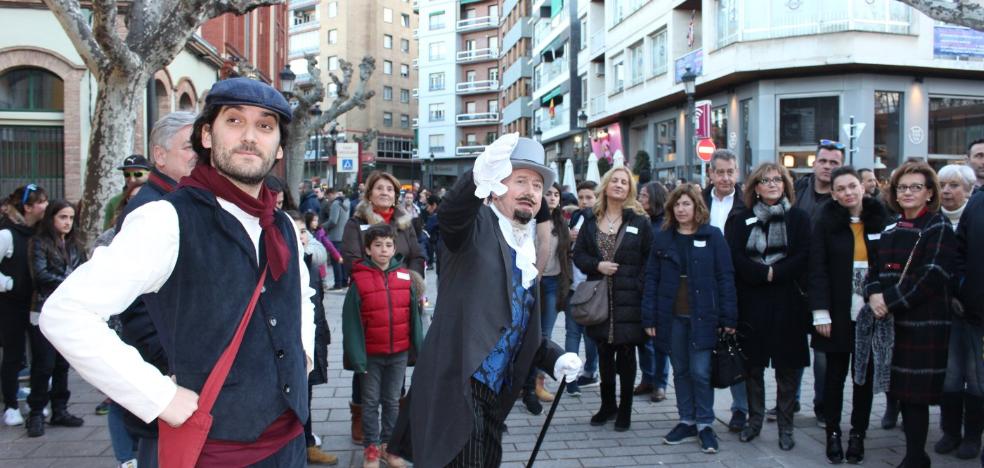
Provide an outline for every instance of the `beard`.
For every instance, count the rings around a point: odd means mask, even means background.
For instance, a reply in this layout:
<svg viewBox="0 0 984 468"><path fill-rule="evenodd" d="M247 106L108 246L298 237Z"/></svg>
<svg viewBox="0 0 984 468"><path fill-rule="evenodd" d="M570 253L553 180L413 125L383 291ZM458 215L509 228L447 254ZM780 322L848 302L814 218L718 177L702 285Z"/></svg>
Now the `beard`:
<svg viewBox="0 0 984 468"><path fill-rule="evenodd" d="M523 211L519 209L515 209L513 215L513 220L518 222L524 225L528 224L532 220L533 216L532 212Z"/></svg>
<svg viewBox="0 0 984 468"><path fill-rule="evenodd" d="M268 156L263 154L255 145L240 145L232 149L217 147L213 148L212 155L212 163L216 170L230 179L245 185L253 186L261 184L272 169L277 159L272 155ZM258 167L252 167L242 164L236 164L232 159L232 153L237 151L250 152L255 153L260 155L262 162Z"/></svg>

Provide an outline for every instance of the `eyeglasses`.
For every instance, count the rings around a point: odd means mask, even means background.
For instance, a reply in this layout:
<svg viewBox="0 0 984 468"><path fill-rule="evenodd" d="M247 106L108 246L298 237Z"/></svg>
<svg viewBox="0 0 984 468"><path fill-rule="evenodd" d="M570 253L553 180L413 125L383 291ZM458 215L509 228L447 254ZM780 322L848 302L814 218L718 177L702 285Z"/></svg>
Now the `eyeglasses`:
<svg viewBox="0 0 984 468"><path fill-rule="evenodd" d="M135 171L133 172L124 172L124 177L127 178L141 178L148 173L145 171Z"/></svg>
<svg viewBox="0 0 984 468"><path fill-rule="evenodd" d="M895 189L896 193L900 194L905 192L918 193L922 191L926 187L925 184L916 183L909 185L897 185Z"/></svg>
<svg viewBox="0 0 984 468"><path fill-rule="evenodd" d="M779 185L783 184L783 178L780 176L769 178L763 178L759 179L759 185Z"/></svg>
<svg viewBox="0 0 984 468"><path fill-rule="evenodd" d="M22 196L21 205L23 206L27 204L29 198L31 193L38 190L38 185L32 183L25 186L24 191Z"/></svg>
<svg viewBox="0 0 984 468"><path fill-rule="evenodd" d="M833 140L825 139L821 139L818 144L818 149L838 150L843 152L845 148L845 145L837 141Z"/></svg>

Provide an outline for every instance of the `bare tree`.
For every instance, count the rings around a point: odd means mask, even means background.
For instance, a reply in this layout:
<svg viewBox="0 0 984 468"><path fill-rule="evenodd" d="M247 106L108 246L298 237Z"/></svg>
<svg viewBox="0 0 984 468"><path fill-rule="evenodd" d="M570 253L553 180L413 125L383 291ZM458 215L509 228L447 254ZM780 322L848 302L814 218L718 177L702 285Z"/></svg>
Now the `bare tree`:
<svg viewBox="0 0 984 468"><path fill-rule="evenodd" d="M318 116L310 112L313 107L324 100L326 87L321 78L321 72L317 65L317 59L312 55L307 56L308 72L311 82L293 95L296 105L293 111L293 118L289 129L287 167L287 183L295 200L299 200L299 185L303 179L304 157L307 141L312 133L336 121L338 117L355 108L364 109L367 103L376 93L371 90L367 90L368 82L375 68L375 59L370 56L364 56L358 67L359 76L353 93L349 91L355 72L353 64L343 59L339 59L339 67L341 71L341 78L332 72L327 73L337 92L329 107Z"/></svg>
<svg viewBox="0 0 984 468"><path fill-rule="evenodd" d="M114 166L127 156L134 144L134 131L138 108L142 103L143 90L151 77L175 58L195 31L208 19L227 13L244 14L260 6L283 3L283 0L137 0L122 2L115 0L92 0L91 5L91 23L79 0L43 0L60 23L98 85L85 171L82 203L79 222L89 246L101 232L103 206L119 187L111 181Z"/></svg>
<svg viewBox="0 0 984 468"><path fill-rule="evenodd" d="M980 0L898 0L936 20L956 25L968 27L980 31L984 31L984 3Z"/></svg>

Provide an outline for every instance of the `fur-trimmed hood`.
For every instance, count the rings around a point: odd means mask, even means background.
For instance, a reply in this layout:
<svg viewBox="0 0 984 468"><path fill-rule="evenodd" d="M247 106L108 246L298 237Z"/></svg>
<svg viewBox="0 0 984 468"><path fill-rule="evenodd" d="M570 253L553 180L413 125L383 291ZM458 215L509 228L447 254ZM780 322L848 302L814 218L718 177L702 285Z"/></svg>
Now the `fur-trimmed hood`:
<svg viewBox="0 0 984 468"><path fill-rule="evenodd" d="M881 232L888 218L888 214L883 204L876 199L869 197L862 198L862 210L861 219L865 227L865 232ZM849 211L834 200L830 200L821 207L817 223L824 226L828 231L836 227L845 225L850 222L850 215Z"/></svg>
<svg viewBox="0 0 984 468"><path fill-rule="evenodd" d="M368 201L362 200L357 206L354 213L354 217L370 225L380 224L384 222L383 217L373 211L372 206ZM394 213L391 222L392 225L399 230L405 230L412 226L413 217L398 206L394 208Z"/></svg>

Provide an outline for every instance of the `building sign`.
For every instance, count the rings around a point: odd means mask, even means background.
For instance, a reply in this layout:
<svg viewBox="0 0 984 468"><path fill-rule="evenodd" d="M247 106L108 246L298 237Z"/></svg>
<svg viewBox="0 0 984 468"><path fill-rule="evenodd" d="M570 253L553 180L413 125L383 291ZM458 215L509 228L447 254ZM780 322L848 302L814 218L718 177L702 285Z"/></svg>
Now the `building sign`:
<svg viewBox="0 0 984 468"><path fill-rule="evenodd" d="M621 143L621 132L619 123L614 123L604 127L598 128L593 135L591 143L592 151L599 159L607 159L609 163L613 163L613 157L616 151L620 151L624 153Z"/></svg>
<svg viewBox="0 0 984 468"><path fill-rule="evenodd" d="M683 75L685 74L688 67L694 74L699 76L702 75L703 55L703 49L697 49L674 60L674 83L681 83Z"/></svg>
<svg viewBox="0 0 984 468"><path fill-rule="evenodd" d="M342 173L354 173L358 171L359 149L359 143L336 143L337 159L337 172Z"/></svg>
<svg viewBox="0 0 984 468"><path fill-rule="evenodd" d="M711 138L711 100L701 100L694 103L695 111L694 121L695 131L695 138L700 139Z"/></svg>
<svg viewBox="0 0 984 468"><path fill-rule="evenodd" d="M980 57L984 57L984 32L974 30L969 28L946 26L936 26L934 29L934 57L939 58Z"/></svg>

